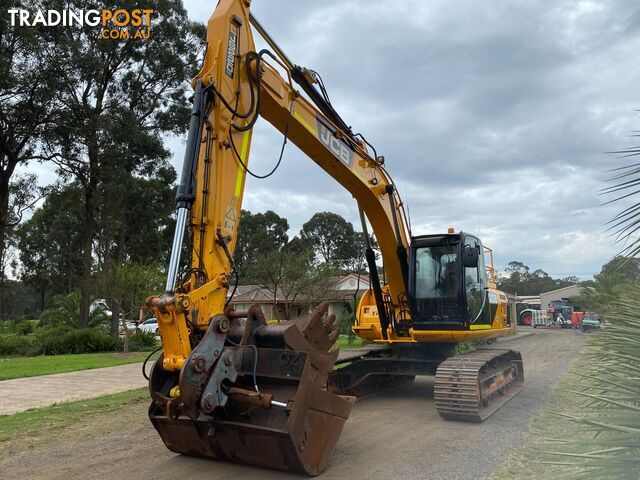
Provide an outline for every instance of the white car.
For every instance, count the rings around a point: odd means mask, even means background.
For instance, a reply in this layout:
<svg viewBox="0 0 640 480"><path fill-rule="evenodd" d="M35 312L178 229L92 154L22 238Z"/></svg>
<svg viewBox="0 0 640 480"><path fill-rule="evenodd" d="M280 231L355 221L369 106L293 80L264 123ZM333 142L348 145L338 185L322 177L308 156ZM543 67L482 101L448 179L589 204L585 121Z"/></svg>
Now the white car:
<svg viewBox="0 0 640 480"><path fill-rule="evenodd" d="M112 312L107 303L106 299L97 299L90 304L89 311L91 315L98 311L102 312L105 316L112 317Z"/></svg>
<svg viewBox="0 0 640 480"><path fill-rule="evenodd" d="M128 331L135 331L137 327L136 323L127 320L126 322L125 320L126 327ZM124 334L124 329L121 322L118 323L118 328L119 334Z"/></svg>
<svg viewBox="0 0 640 480"><path fill-rule="evenodd" d="M159 332L157 320L154 316L138 325L138 329L141 331L150 333L159 334Z"/></svg>

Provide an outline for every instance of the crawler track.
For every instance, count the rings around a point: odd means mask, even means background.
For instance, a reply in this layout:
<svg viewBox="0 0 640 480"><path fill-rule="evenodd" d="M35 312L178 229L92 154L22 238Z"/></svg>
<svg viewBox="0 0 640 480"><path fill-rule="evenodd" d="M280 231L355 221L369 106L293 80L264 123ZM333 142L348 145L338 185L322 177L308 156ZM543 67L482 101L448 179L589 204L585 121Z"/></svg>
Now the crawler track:
<svg viewBox="0 0 640 480"><path fill-rule="evenodd" d="M524 379L524 375L521 354L512 350L490 349L480 349L475 351L455 356L439 364L435 378L434 397L438 413L443 419L476 422L481 422L491 415L522 390Z"/></svg>

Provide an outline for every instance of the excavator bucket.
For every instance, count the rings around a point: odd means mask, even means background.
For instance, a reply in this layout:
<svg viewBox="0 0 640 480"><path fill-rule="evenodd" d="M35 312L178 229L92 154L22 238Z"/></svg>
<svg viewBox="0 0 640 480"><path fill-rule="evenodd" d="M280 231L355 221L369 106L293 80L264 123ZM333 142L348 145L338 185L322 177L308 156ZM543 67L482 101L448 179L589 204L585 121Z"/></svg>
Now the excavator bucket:
<svg viewBox="0 0 640 480"><path fill-rule="evenodd" d="M181 372L166 372L162 366L162 357L155 362L150 379L152 402L148 415L167 447L174 452L314 475L322 473L326 467L353 405L354 397L335 395L326 389L327 379L339 352L331 349L338 333L331 329L335 316L323 320L326 303L310 313L290 322L268 325L259 307L255 305L246 312L228 311L213 318L208 329L187 360Z"/></svg>

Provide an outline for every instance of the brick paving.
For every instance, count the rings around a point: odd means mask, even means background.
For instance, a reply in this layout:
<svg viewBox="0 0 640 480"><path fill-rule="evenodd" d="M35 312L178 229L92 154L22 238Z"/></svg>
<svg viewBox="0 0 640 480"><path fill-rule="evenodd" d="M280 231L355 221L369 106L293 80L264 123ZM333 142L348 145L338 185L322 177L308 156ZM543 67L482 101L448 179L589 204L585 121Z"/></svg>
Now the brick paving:
<svg viewBox="0 0 640 480"><path fill-rule="evenodd" d="M141 363L134 363L125 365L72 372L0 381L0 415L14 414L30 409L48 406L59 403L92 398L147 386L148 384L141 372Z"/></svg>

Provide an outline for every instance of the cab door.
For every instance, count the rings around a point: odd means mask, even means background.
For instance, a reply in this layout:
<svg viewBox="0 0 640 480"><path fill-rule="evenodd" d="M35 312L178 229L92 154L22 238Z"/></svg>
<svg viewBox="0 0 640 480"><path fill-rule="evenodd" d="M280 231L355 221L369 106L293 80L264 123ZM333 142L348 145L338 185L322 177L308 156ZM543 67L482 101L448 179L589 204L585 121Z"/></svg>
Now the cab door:
<svg viewBox="0 0 640 480"><path fill-rule="evenodd" d="M465 306L468 317L470 329L482 329L491 327L491 304L489 301L489 293L487 290L487 280L483 246L479 239L471 235L465 235L462 242L463 262L463 275L462 275ZM464 261L472 257L477 259L477 261Z"/></svg>

